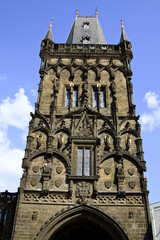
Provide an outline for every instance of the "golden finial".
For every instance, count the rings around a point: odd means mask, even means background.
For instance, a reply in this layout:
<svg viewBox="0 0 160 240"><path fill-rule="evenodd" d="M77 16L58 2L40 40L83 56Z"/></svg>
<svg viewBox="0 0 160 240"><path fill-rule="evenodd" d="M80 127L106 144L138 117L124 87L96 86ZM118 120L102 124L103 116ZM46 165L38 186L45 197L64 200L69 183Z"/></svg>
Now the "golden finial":
<svg viewBox="0 0 160 240"><path fill-rule="evenodd" d="M76 8L76 19L78 15L78 8Z"/></svg>
<svg viewBox="0 0 160 240"><path fill-rule="evenodd" d="M52 28L53 21L53 17L50 22L50 23L49 27Z"/></svg>
<svg viewBox="0 0 160 240"><path fill-rule="evenodd" d="M98 8L96 6L95 15L96 13L96 18L98 18Z"/></svg>
<svg viewBox="0 0 160 240"><path fill-rule="evenodd" d="M121 19L121 29L124 29L123 23L123 19Z"/></svg>

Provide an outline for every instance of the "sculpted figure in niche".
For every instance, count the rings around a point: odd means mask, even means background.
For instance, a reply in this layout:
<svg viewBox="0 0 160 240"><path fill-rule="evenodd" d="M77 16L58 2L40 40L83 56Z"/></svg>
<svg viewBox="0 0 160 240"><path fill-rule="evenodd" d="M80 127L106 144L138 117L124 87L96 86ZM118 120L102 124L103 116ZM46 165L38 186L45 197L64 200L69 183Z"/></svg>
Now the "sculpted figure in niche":
<svg viewBox="0 0 160 240"><path fill-rule="evenodd" d="M63 144L64 140L64 136L61 134L63 133L61 133L58 139L58 148L61 148Z"/></svg>
<svg viewBox="0 0 160 240"><path fill-rule="evenodd" d="M126 139L126 150L128 151L130 149L131 145L131 140L130 136L127 136Z"/></svg>
<svg viewBox="0 0 160 240"><path fill-rule="evenodd" d="M37 139L37 147L35 148L39 149L41 147L43 140L43 136L44 135L40 134Z"/></svg>
<svg viewBox="0 0 160 240"><path fill-rule="evenodd" d="M51 161L49 161L45 163L43 167L43 174L46 175L51 175L52 171L52 166Z"/></svg>
<svg viewBox="0 0 160 240"><path fill-rule="evenodd" d="M116 85L114 81L112 81L110 87L111 87L111 91L113 95L116 94Z"/></svg>
<svg viewBox="0 0 160 240"><path fill-rule="evenodd" d="M117 164L117 176L124 175L123 162L122 158Z"/></svg>
<svg viewBox="0 0 160 240"><path fill-rule="evenodd" d="M111 140L109 135L105 135L104 141L105 145L105 149L108 150L110 149L110 144Z"/></svg>

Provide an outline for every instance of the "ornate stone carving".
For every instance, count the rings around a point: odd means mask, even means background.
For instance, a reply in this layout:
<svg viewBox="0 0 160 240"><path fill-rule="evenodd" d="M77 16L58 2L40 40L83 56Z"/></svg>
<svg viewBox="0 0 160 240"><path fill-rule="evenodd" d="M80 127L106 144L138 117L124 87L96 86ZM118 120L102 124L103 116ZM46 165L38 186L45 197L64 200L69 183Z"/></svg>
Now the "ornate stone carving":
<svg viewBox="0 0 160 240"><path fill-rule="evenodd" d="M56 146L60 149L63 145L64 141L64 137L62 133L61 133L58 139L58 146Z"/></svg>
<svg viewBox="0 0 160 240"><path fill-rule="evenodd" d="M55 181L55 186L58 188L61 186L62 182L60 179Z"/></svg>
<svg viewBox="0 0 160 240"><path fill-rule="evenodd" d="M123 190L123 183L125 178L124 173L123 163L123 159L120 159L117 164L116 171L117 175L116 173L117 179L118 187L117 185L119 195L124 195L125 193Z"/></svg>
<svg viewBox="0 0 160 240"><path fill-rule="evenodd" d="M43 140L43 136L44 135L40 134L39 135L37 138L37 144L36 149L39 149L41 147Z"/></svg>
<svg viewBox="0 0 160 240"><path fill-rule="evenodd" d="M94 135L93 128L91 125L91 124L87 115L85 111L78 123L76 127L75 131L74 131L76 136L85 137L90 137Z"/></svg>
<svg viewBox="0 0 160 240"><path fill-rule="evenodd" d="M46 192L48 191L49 180L50 180L52 172L52 168L51 159L48 159L44 164L43 168L42 169L43 173L42 171L42 177L43 183L42 187L43 185L43 191Z"/></svg>
<svg viewBox="0 0 160 240"><path fill-rule="evenodd" d="M57 167L56 170L57 173L60 174L62 173L63 167Z"/></svg>
<svg viewBox="0 0 160 240"><path fill-rule="evenodd" d="M128 212L128 219L133 219L133 212Z"/></svg>
<svg viewBox="0 0 160 240"><path fill-rule="evenodd" d="M60 204L72 203L72 197L70 196L68 197L67 195L57 194L48 194L47 196L43 195L36 193L38 194L25 193L24 195L23 202L40 203L62 203Z"/></svg>
<svg viewBox="0 0 160 240"><path fill-rule="evenodd" d="M38 216L38 211L33 211L32 214L32 221L36 221Z"/></svg>
<svg viewBox="0 0 160 240"><path fill-rule="evenodd" d="M100 196L98 195L95 200L94 202L95 204L106 205L106 204L109 205L142 205L143 203L143 201L142 196L128 196L117 198L117 196Z"/></svg>
<svg viewBox="0 0 160 240"><path fill-rule="evenodd" d="M32 169L34 173L37 173L39 170L39 166L33 166Z"/></svg>
<svg viewBox="0 0 160 240"><path fill-rule="evenodd" d="M129 175L132 175L130 176L134 175L135 169L133 168L129 168L128 171Z"/></svg>
<svg viewBox="0 0 160 240"><path fill-rule="evenodd" d="M136 182L135 181L132 181L128 182L129 187L132 189L134 189L136 185Z"/></svg>
<svg viewBox="0 0 160 240"><path fill-rule="evenodd" d="M31 182L30 182L33 187L35 187L37 185L38 181L37 177L35 177L31 179Z"/></svg>
<svg viewBox="0 0 160 240"><path fill-rule="evenodd" d="M105 174L108 175L111 173L111 167L105 167L104 170Z"/></svg>
<svg viewBox="0 0 160 240"><path fill-rule="evenodd" d="M105 181L104 184L107 189L110 189L111 188L112 182L110 181Z"/></svg>
<svg viewBox="0 0 160 240"><path fill-rule="evenodd" d="M86 197L87 199L90 195L90 184L85 182L84 180L83 182L81 182L77 183L76 188L76 196L78 199L78 203L85 203L87 202Z"/></svg>
<svg viewBox="0 0 160 240"><path fill-rule="evenodd" d="M105 150L109 151L110 150L110 146L111 140L109 135L106 135L104 139L105 149Z"/></svg>

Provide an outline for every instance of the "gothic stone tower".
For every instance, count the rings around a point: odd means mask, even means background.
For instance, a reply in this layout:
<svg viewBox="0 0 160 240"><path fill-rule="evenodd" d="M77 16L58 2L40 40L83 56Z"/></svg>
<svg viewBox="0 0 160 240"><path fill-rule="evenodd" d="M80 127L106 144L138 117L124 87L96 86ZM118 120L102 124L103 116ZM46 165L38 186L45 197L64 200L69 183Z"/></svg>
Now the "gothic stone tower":
<svg viewBox="0 0 160 240"><path fill-rule="evenodd" d="M51 24L47 33L41 44L40 57L41 57L40 80L37 102L35 108L35 112L31 114L32 119L29 124L29 130L26 148L22 166L24 170L20 185L12 240L71 240L75 239L112 240L144 240L152 239L148 203L148 193L144 173L146 169L143 154L140 124L135 113L135 106L132 101L133 90L131 80L132 73L131 68L131 61L132 57L131 44L127 37L122 23L120 43L116 45L108 45L105 40L97 16L79 16L76 12L76 18L65 44L57 44L53 41Z"/></svg>

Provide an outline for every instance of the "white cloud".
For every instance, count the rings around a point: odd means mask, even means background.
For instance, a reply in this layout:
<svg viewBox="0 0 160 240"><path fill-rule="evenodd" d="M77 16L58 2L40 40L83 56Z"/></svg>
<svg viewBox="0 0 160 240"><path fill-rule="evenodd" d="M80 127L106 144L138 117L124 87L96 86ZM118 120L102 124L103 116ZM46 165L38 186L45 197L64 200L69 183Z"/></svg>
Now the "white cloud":
<svg viewBox="0 0 160 240"><path fill-rule="evenodd" d="M158 94L157 94L154 92L150 91L145 94L144 101L148 102L147 103L147 107L149 108L150 112L144 112L141 116L141 118L142 130L146 130L153 131L155 128L160 127L160 100Z"/></svg>
<svg viewBox="0 0 160 240"><path fill-rule="evenodd" d="M23 136L27 129L30 118L29 113L34 110L26 95L22 87L15 95L12 100L9 96L0 103L0 191L4 191L6 188L10 191L16 191L19 184L19 180L21 176L22 172L21 166L22 160L24 153L23 149L19 149L14 147L14 143L11 143L8 137L9 127L10 126L17 128L21 130L21 135Z"/></svg>
<svg viewBox="0 0 160 240"><path fill-rule="evenodd" d="M31 93L33 97L37 97L37 90L33 89L32 88Z"/></svg>
<svg viewBox="0 0 160 240"><path fill-rule="evenodd" d="M150 91L146 93L144 99L144 101L147 101L147 104L148 108L154 109L155 108L159 108L159 102L160 104L159 97L155 92Z"/></svg>

